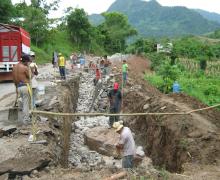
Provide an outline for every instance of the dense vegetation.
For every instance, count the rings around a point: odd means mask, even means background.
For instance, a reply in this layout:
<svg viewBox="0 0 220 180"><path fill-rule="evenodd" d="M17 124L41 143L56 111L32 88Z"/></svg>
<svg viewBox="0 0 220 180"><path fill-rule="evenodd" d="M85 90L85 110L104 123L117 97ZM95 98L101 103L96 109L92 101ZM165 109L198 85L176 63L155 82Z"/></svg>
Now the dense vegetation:
<svg viewBox="0 0 220 180"><path fill-rule="evenodd" d="M211 33L207 36L214 39L219 39L220 42L220 30L216 30L216 31L213 32L215 33Z"/></svg>
<svg viewBox="0 0 220 180"><path fill-rule="evenodd" d="M11 0L3 0L5 1L1 1L0 4L0 21L1 23L5 23L9 22L12 17L13 17L14 13L14 11L15 11L13 6L11 2Z"/></svg>
<svg viewBox="0 0 220 180"><path fill-rule="evenodd" d="M213 43L212 39L204 38L207 40L205 41L200 37L189 36L183 38L168 40L170 39L161 39L160 42L163 42L164 46L169 42L173 42L173 49L169 52L165 52L157 53L156 51L155 44L158 42L154 39L140 39L127 48L128 52L141 54L147 56L151 61L151 68L155 73L150 75L148 74L144 77L148 80L164 93L168 93L172 92L172 85L177 80L181 87L181 91L182 91L192 96L196 97L208 105L212 105L220 102L220 58L219 54L220 50L220 42L216 43L217 42Z"/></svg>
<svg viewBox="0 0 220 180"><path fill-rule="evenodd" d="M216 30L218 28L220 28L220 23L218 22L211 21L205 18L199 13L194 10L188 9L184 7L168 7L162 6L155 0L148 1L136 0L116 0L110 7L107 12L120 12L124 14L128 17L129 21L138 31L142 36L149 37L160 37L169 36L171 37L190 34L201 34ZM97 16L90 16L91 22L97 23L98 21L102 22L102 18Z"/></svg>

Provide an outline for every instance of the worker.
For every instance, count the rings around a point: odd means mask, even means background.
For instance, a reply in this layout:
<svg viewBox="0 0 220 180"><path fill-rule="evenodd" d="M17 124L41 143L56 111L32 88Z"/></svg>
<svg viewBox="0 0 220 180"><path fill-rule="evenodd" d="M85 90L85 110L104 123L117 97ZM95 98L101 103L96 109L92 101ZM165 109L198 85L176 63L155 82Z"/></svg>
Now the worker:
<svg viewBox="0 0 220 180"><path fill-rule="evenodd" d="M131 131L130 128L126 127L124 127L123 122L119 121L120 122L115 122L113 125L113 127L118 134L120 134L119 142L116 145L116 149L118 154L121 154L122 152L122 168L133 168L134 164L133 159L134 161L135 150L136 152L135 142Z"/></svg>
<svg viewBox="0 0 220 180"><path fill-rule="evenodd" d="M30 99L31 90L29 85L30 81L29 71L28 64L30 61L30 57L27 55L23 55L22 58L21 62L15 65L14 66L12 71L13 81L16 87L16 92L22 99L22 115L23 123L26 124L30 121L29 113Z"/></svg>
<svg viewBox="0 0 220 180"><path fill-rule="evenodd" d="M70 57L71 63L71 67L73 70L76 65L77 60L77 56L76 53L72 53Z"/></svg>
<svg viewBox="0 0 220 180"><path fill-rule="evenodd" d="M104 70L105 72L104 67L104 59L102 57L99 63L99 65L102 75L104 75Z"/></svg>
<svg viewBox="0 0 220 180"><path fill-rule="evenodd" d="M94 80L94 85L98 84L97 83L101 78L101 73L98 67L97 66L95 72L96 76Z"/></svg>
<svg viewBox="0 0 220 180"><path fill-rule="evenodd" d="M52 55L52 60L53 68L57 68L57 64L58 60L57 53L55 50Z"/></svg>
<svg viewBox="0 0 220 180"><path fill-rule="evenodd" d="M31 74L31 79L32 95L32 102L33 107L36 107L36 103L37 93L38 81L37 83L36 77L38 74L38 67L35 61L35 54L32 50L30 53L30 60L31 62L29 66L30 66Z"/></svg>
<svg viewBox="0 0 220 180"><path fill-rule="evenodd" d="M126 85L128 72L128 63L127 65L126 60L123 60L122 70L123 82L123 87L127 86Z"/></svg>
<svg viewBox="0 0 220 180"><path fill-rule="evenodd" d="M66 62L64 57L60 52L58 55L58 64L60 73L61 79L65 79L64 80L66 79L65 68Z"/></svg>
<svg viewBox="0 0 220 180"><path fill-rule="evenodd" d="M93 73L95 72L96 74L96 67L97 67L94 62L90 60L89 63L88 68L89 66L89 71Z"/></svg>
<svg viewBox="0 0 220 180"><path fill-rule="evenodd" d="M110 113L115 114L120 112L121 106L122 97L121 92L119 89L119 84L116 82L115 81L113 89L109 91L108 96L110 104ZM119 116L109 116L109 126L112 127L113 123L118 121L119 120Z"/></svg>
<svg viewBox="0 0 220 180"><path fill-rule="evenodd" d="M107 77L110 73L110 69L111 63L108 59L106 54L104 57L104 75L107 75Z"/></svg>

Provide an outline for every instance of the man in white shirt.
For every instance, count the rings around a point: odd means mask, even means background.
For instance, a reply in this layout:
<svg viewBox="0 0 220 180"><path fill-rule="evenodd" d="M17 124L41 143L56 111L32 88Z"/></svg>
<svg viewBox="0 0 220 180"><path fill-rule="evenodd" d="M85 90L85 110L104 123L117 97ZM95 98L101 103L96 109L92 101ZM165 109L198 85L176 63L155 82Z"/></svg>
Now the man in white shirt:
<svg viewBox="0 0 220 180"><path fill-rule="evenodd" d="M37 90L38 83L36 79L36 77L38 74L38 67L35 61L35 54L32 50L30 53L31 61L30 66L29 64L31 71L31 78L32 94L32 104L33 102L32 106L35 107L36 107Z"/></svg>
<svg viewBox="0 0 220 180"><path fill-rule="evenodd" d="M116 146L118 152L122 152L123 159L122 160L122 168L133 168L133 161L135 153L135 144L133 136L131 132L130 128L126 127L123 126L123 122L119 121L120 122L115 122L113 125L113 127L118 134L120 134L120 138L118 144Z"/></svg>

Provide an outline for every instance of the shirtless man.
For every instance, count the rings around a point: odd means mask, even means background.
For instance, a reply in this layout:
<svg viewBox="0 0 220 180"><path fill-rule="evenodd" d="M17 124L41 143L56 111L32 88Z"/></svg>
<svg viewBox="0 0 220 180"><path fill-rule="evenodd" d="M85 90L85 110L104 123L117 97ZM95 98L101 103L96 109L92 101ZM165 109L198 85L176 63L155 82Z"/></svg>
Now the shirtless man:
<svg viewBox="0 0 220 180"><path fill-rule="evenodd" d="M29 115L30 95L28 89L28 85L27 85L30 81L28 66L28 62L30 62L30 58L28 55L24 55L23 57L22 55L22 61L14 66L13 69L12 73L13 77L13 80L16 87L16 93L21 96L22 100L22 113L23 123L26 124L27 124L30 119L29 116Z"/></svg>

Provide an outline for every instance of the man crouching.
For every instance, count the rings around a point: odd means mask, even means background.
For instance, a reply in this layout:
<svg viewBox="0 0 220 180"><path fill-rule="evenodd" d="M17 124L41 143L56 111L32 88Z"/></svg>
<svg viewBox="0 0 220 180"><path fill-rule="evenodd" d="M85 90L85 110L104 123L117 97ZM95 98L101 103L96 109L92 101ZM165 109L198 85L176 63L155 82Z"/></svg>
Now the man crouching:
<svg viewBox="0 0 220 180"><path fill-rule="evenodd" d="M117 151L119 154L122 150L122 157L123 155L122 162L122 168L133 168L134 164L133 159L134 161L135 149L135 142L132 134L130 128L126 127L123 126L123 122L119 121L120 122L115 122L113 125L113 127L118 134L120 134L120 138L118 144L116 146Z"/></svg>

